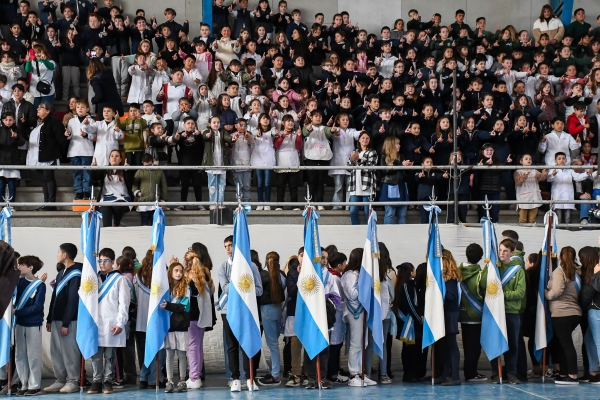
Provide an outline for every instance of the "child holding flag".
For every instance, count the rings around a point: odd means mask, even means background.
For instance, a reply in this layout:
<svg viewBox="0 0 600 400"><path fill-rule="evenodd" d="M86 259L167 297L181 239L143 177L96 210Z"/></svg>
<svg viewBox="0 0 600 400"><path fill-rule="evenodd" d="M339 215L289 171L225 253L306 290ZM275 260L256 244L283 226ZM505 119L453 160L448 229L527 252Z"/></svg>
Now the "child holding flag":
<svg viewBox="0 0 600 400"><path fill-rule="evenodd" d="M117 347L126 347L126 327L129 315L129 307L131 298L129 286L119 270L112 270L115 262L115 252L109 248L105 248L100 251L98 262L100 270L98 277L99 282L98 295L98 352L92 356L93 382L87 394L95 394L101 391L105 394L113 393L112 383L114 379L114 369Z"/></svg>
<svg viewBox="0 0 600 400"><path fill-rule="evenodd" d="M25 256L19 258L17 262L21 277L17 285L17 293L14 314L16 318L15 325L15 362L17 371L22 383L21 389L16 393L20 396L24 395L31 396L39 394L42 375L42 330L46 288L43 281L34 276L43 267L43 263L37 256Z"/></svg>

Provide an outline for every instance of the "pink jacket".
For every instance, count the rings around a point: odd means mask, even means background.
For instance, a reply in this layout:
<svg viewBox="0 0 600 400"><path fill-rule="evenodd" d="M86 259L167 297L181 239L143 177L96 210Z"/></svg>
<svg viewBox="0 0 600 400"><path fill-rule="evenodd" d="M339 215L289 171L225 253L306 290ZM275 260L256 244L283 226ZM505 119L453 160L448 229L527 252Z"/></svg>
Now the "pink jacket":
<svg viewBox="0 0 600 400"><path fill-rule="evenodd" d="M273 98L273 102L276 103L281 96L286 96L290 102L290 106L293 110L297 112L296 102L301 102L302 98L298 93L291 89L288 90L284 92L280 90L276 90L274 91L272 96Z"/></svg>

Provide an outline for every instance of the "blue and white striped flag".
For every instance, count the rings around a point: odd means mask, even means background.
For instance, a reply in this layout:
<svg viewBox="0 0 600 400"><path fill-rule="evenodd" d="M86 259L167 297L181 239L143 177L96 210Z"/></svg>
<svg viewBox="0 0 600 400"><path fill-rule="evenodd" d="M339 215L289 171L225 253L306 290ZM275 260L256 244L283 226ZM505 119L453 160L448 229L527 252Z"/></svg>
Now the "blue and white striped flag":
<svg viewBox="0 0 600 400"><path fill-rule="evenodd" d="M16 287L13 293L12 299L7 307L3 316L0 320L0 367L1 367L9 363L10 357L10 351L12 339L12 328L14 324L14 317L12 311L16 296Z"/></svg>
<svg viewBox="0 0 600 400"><path fill-rule="evenodd" d="M487 265L487 278L482 319L480 342L488 358L492 360L500 356L508 350L504 297L500 275L497 265L499 259L497 254L498 246L495 228L491 220L487 216L480 219L483 226L484 248L484 261Z"/></svg>
<svg viewBox="0 0 600 400"><path fill-rule="evenodd" d="M247 356L252 357L261 349L262 343L254 277L250 252L250 241L247 220L246 211L243 207L239 207L235 214L234 225L233 246L232 263L226 316L231 329Z"/></svg>
<svg viewBox="0 0 600 400"><path fill-rule="evenodd" d="M375 211L371 211L368 222L366 239L358 282L358 300L367 312L367 324L372 333L374 350L381 359L383 356L383 333L382 318L381 295L381 285L379 273L379 248L377 234L377 219Z"/></svg>
<svg viewBox="0 0 600 400"><path fill-rule="evenodd" d="M323 284L321 260L321 249L319 237L317 220L319 216L314 207L310 206L304 210L304 254L298 280L298 293L294 324L294 331L305 349L310 359L314 359L317 355L329 345L329 341L325 297L325 289Z"/></svg>
<svg viewBox="0 0 600 400"><path fill-rule="evenodd" d="M439 230L437 214L441 212L440 208L432 205L424 207L429 213L429 234L427 254L427 274L425 298L422 350L445 336L444 302L446 287L443 277L442 252L442 248Z"/></svg>
<svg viewBox="0 0 600 400"><path fill-rule="evenodd" d="M150 249L154 251L152 276L151 280L146 337L144 364L149 367L158 351L164 346L164 341L170 327L170 312L160 307L160 305L164 300L171 301L167 267L164 252L164 236L166 223L164 213L160 207L157 207L154 213L152 231L151 245Z"/></svg>
<svg viewBox="0 0 600 400"><path fill-rule="evenodd" d="M0 214L0 240L7 242L8 244L12 246L11 218L13 213L10 207L4 207Z"/></svg>
<svg viewBox="0 0 600 400"><path fill-rule="evenodd" d="M545 349L553 336L553 331L549 309L545 295L545 290L552 275L552 269L548 267L549 260L548 257L555 258L557 249L556 242L556 230L558 218L555 212L551 210L545 214L544 221L544 227L545 235L542 247L542 255L537 299L534 344L534 353L537 360L540 361L543 354L543 349ZM553 215L553 223L550 229L550 237L548 236L549 226L549 216ZM552 247L552 253L548 254L549 247Z"/></svg>
<svg viewBox="0 0 600 400"><path fill-rule="evenodd" d="M81 247L83 251L84 258L79 291L78 321L76 339L81 352L84 359L88 359L98 352L98 291L99 285L96 266L97 264L96 260L99 250L100 234L102 215L100 212L90 210L82 213L81 238Z"/></svg>

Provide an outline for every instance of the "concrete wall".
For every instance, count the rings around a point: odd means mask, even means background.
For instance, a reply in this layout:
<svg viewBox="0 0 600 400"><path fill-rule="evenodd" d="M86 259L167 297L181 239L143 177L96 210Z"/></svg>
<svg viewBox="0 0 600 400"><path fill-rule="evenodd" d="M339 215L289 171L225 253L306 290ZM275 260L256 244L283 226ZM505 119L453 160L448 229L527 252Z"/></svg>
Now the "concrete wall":
<svg viewBox="0 0 600 400"><path fill-rule="evenodd" d="M349 11L352 23L358 23L360 27L374 33L379 33L381 26L390 25L398 18L408 19L408 11L413 8L419 10L423 20L428 21L435 12L442 14L442 24L451 24L454 20L454 13L459 8L465 10L467 23L474 27L476 19L481 16L486 17L488 30L495 30L498 25L503 27L512 24L517 30L526 29L531 30L534 20L538 17L542 6L550 0L445 0L441 1L405 0L304 0L300 1L288 0L288 11L298 7L303 12L303 21L308 25L313 22L314 13L321 12L325 15L325 21L330 22L334 13L345 11ZM202 0L171 0L167 1L149 0L117 0L115 4L122 4L126 15L132 16L139 7L145 9L147 17L156 14L159 22L164 21L163 12L166 7L172 7L178 12L177 21L181 23L185 18L189 19L192 37L199 34L199 23L202 19ZM575 0L573 9L584 8L587 13L587 21L596 27L596 16L600 15L600 0ZM270 0L271 6L275 11L279 0ZM257 6L258 0L250 0L250 7ZM98 0L99 4L103 6L103 0ZM38 8L36 0L34 8ZM226 5L231 2L226 0Z"/></svg>

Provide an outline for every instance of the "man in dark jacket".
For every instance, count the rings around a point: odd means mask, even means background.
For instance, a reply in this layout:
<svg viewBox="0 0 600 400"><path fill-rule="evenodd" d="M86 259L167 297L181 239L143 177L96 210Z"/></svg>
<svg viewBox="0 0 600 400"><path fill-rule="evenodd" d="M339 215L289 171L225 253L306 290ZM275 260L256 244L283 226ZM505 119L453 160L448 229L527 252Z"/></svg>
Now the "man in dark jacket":
<svg viewBox="0 0 600 400"><path fill-rule="evenodd" d="M38 124L31 133L29 139L29 148L27 156L27 165L32 165L47 166L56 165L66 149L67 145L67 139L64 133L65 129L61 121L52 114L53 110L51 102L43 101L37 108ZM45 203L56 201L56 184L54 170L50 169L37 170L41 177ZM35 211L55 211L57 207L41 206Z"/></svg>

